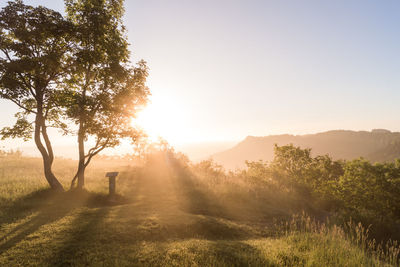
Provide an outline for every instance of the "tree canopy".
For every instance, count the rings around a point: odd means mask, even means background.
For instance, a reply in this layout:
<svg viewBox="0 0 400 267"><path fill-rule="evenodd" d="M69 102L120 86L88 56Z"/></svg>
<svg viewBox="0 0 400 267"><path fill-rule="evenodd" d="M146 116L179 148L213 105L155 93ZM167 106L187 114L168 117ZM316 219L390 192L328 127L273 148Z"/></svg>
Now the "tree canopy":
<svg viewBox="0 0 400 267"><path fill-rule="evenodd" d="M125 29L122 23L123 7L123 1L105 0L66 0L67 17L76 28L72 62L73 70L66 84L66 88L69 101L65 107L68 119L72 120L78 127L79 163L76 177L78 181L78 187L82 188L84 184L84 170L94 156L104 149L118 145L122 138L130 138L134 141L138 136L138 132L131 124L131 120L135 115L138 107L143 106L146 102L149 91L145 84L148 73L148 69L144 61L140 61L136 66L132 66L129 61L129 54L127 38L125 34ZM90 137L95 138L95 144L86 151L85 142Z"/></svg>
<svg viewBox="0 0 400 267"><path fill-rule="evenodd" d="M69 53L71 46L71 24L59 13L44 7L34 7L25 5L20 1L10 2L0 12L0 49L1 53L0 62L0 97L11 101L19 107L21 111L16 114L17 120L13 127L7 127L1 130L2 137L21 137L28 140L34 131L34 140L43 158L45 175L52 188L61 190L62 186L51 171L54 155L50 139L47 133L47 128L51 126L65 128L66 126L60 119L61 112L58 103L60 92L59 84L69 71ZM34 116L34 123L29 121L30 115Z"/></svg>
<svg viewBox="0 0 400 267"><path fill-rule="evenodd" d="M129 138L135 143L140 133L130 124L138 109L146 104L149 90L145 84L149 69L144 61L140 61L135 65L131 64L126 34L122 19L124 11L123 0L65 0L66 12L65 19L60 13L41 6L35 7L25 5L20 1L10 2L0 11L0 97L12 101L20 108L15 126L1 129L2 138L19 138L29 139L33 132L35 142L43 158L45 173L47 179L52 188L63 189L51 170L54 155L47 127L56 127L70 134L77 134L79 153L78 171L72 183L78 178L78 187L82 188L84 184L84 170L94 156L107 147L113 147L119 144L122 138ZM84 144L90 139L94 140L94 145L87 150Z"/></svg>

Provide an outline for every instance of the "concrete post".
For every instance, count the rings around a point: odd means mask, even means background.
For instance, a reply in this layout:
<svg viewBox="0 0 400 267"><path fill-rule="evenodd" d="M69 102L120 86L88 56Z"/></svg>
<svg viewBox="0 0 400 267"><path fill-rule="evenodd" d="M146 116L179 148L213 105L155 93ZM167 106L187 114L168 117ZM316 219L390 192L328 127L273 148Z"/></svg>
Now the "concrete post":
<svg viewBox="0 0 400 267"><path fill-rule="evenodd" d="M109 194L110 196L114 196L116 192L116 177L118 174L118 172L107 172L105 176L109 178Z"/></svg>

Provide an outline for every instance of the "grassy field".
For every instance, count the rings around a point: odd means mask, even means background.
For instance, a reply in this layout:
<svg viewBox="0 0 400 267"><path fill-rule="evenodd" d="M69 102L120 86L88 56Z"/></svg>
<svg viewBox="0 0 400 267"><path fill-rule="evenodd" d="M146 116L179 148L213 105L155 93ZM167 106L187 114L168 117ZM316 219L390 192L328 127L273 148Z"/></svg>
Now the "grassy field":
<svg viewBox="0 0 400 267"><path fill-rule="evenodd" d="M141 168L124 161L96 161L87 172L87 192L71 192L55 195L48 190L41 171L41 160L33 158L2 157L0 163L0 266L394 266L394 259L391 264L388 256L385 262L378 260L379 252L375 255L362 248L363 236L352 238L340 228L330 227L314 223L306 218L290 222L290 215L299 208L294 199L285 199L271 192L263 197L256 197L256 189L240 181L210 182L192 172L190 168L180 166L158 157ZM57 159L54 170L66 186L73 175L75 161ZM107 195L108 186L105 171L121 171L117 181L118 198L109 199Z"/></svg>

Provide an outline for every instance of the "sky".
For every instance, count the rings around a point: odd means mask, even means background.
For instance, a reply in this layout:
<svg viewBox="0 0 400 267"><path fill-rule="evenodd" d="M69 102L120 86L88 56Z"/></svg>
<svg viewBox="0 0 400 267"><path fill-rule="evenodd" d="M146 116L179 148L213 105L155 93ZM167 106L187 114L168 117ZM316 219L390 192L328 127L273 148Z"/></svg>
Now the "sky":
<svg viewBox="0 0 400 267"><path fill-rule="evenodd" d="M262 136L273 134L304 134L336 129L365 130L384 128L394 131L400 131L400 15L400 1L339 0L335 1L307 0L300 1L270 0L217 0L127 0L125 20L131 49L133 62L143 59L147 61L150 71L148 85L152 93L150 105L137 120L153 134L160 135L174 145L186 143L225 141L239 141L249 135ZM0 126L11 125L16 107L1 100ZM63 2L59 0L31 0L24 3L45 6L63 12ZM0 6L4 6L5 0L0 0Z"/></svg>

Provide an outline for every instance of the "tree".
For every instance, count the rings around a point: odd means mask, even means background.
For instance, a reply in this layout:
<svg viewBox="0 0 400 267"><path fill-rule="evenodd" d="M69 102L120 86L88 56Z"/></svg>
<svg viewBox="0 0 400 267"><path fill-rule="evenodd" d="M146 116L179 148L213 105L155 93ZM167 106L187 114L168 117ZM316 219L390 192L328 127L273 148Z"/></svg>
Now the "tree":
<svg viewBox="0 0 400 267"><path fill-rule="evenodd" d="M34 7L25 5L20 1L10 2L0 12L0 97L12 101L22 110L16 114L17 120L13 127L7 127L1 130L2 139L10 137L14 138L19 137L30 139L33 131L35 143L42 156L45 176L52 189L62 191L63 187L52 172L52 167L54 155L50 139L47 131L48 127L67 127L60 121L60 111L58 100L60 93L59 84L61 80L68 72L69 63L67 59L70 43L71 24L63 18L61 14L45 7ZM34 117L33 127L29 119Z"/></svg>
<svg viewBox="0 0 400 267"><path fill-rule="evenodd" d="M141 61L135 66L129 65L129 56L128 43L126 39L124 26L122 25L123 7L123 0L65 0L68 19L74 24L76 29L72 68L73 72L66 82L67 93L65 106L67 110L67 115L78 127L77 131L79 154L78 170L71 183L71 189L75 184L76 179L78 188L83 188L85 170L92 158L107 147L113 147L119 144L122 138L132 138L134 142L139 137L139 133L131 124L131 120L135 115L138 108L146 104L149 91L145 84L148 73L148 69L145 62ZM93 137L95 145L86 151L84 143Z"/></svg>
<svg viewBox="0 0 400 267"><path fill-rule="evenodd" d="M338 181L343 174L344 162L332 160L328 155L312 157L311 153L311 149L302 149L291 144L289 145L279 146L275 145L274 152L275 152L274 159L269 166L271 173L279 183L291 191L295 190L305 195L311 194L319 198L329 202L334 198L333 191L337 190Z"/></svg>
<svg viewBox="0 0 400 267"><path fill-rule="evenodd" d="M344 168L344 174L340 178L339 184L338 197L344 201L346 208L354 214L358 213L363 216L381 220L382 221L388 218L393 218L400 219L400 160L398 159L394 162L376 163L372 163L362 158L347 162Z"/></svg>
<svg viewBox="0 0 400 267"><path fill-rule="evenodd" d="M303 191L307 191L307 184L306 180L308 177L308 173L309 167L312 163L311 149L302 149L298 147L293 146L293 144L282 146L277 146L275 143L274 150L274 159L271 164L271 167L275 176L279 179L282 184L292 191L295 189Z"/></svg>

